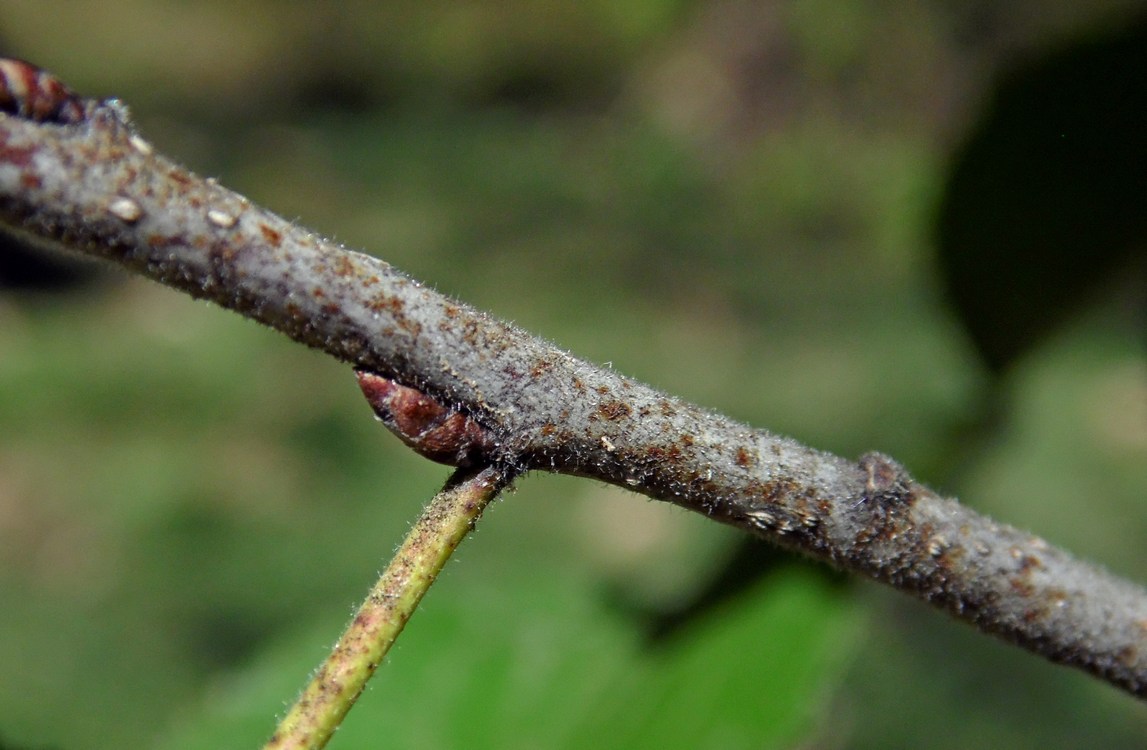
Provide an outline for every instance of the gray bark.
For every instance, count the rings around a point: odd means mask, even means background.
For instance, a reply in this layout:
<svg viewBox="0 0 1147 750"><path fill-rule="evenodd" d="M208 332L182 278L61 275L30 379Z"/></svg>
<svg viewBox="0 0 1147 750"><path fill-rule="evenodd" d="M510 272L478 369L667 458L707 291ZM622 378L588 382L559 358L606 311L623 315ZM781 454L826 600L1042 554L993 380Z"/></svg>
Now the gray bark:
<svg viewBox="0 0 1147 750"><path fill-rule="evenodd" d="M905 591L980 628L1060 663L1079 667L1138 696L1147 696L1147 592L1017 529L995 523L915 482L895 461L876 453L849 461L707 411L575 357L513 326L422 286L381 260L337 246L158 155L132 128L121 104L86 100L80 122L60 124L0 113L0 223L41 241L110 260L148 277L241 313L359 368L379 373L467 414L492 437L484 459L518 470L545 470L591 477L681 506Z"/></svg>

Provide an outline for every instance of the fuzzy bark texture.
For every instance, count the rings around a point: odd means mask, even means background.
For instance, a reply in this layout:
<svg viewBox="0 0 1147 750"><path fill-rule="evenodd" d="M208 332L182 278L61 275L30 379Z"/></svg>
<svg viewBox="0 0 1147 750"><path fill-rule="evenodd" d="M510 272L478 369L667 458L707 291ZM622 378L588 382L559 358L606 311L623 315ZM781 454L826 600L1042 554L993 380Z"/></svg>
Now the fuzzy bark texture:
<svg viewBox="0 0 1147 750"><path fill-rule="evenodd" d="M890 585L1054 661L1083 669L1138 696L1147 695L1147 592L1026 533L994 522L916 483L895 461L877 453L848 461L694 406L573 356L500 320L436 293L378 259L338 246L163 158L134 130L121 103L83 99L83 116L76 122L44 122L14 114L0 114L0 223L39 240L110 260L148 277L241 313L365 371L417 390L478 424L485 432L480 461L503 465L512 471L545 470L590 477L672 503Z"/></svg>

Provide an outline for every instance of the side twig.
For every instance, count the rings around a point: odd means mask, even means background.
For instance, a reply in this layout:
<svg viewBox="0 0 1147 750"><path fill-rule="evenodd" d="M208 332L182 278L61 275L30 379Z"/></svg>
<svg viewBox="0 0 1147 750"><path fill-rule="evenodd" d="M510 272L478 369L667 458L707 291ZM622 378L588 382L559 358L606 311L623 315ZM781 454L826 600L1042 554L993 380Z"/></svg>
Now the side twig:
<svg viewBox="0 0 1147 750"><path fill-rule="evenodd" d="M459 412L481 428L475 442L455 433L469 460L588 476L670 502L891 585L978 627L1057 662L1076 666L1138 696L1147 696L1147 591L1021 531L995 522L918 484L894 461L877 453L848 461L685 403L612 371L591 365L488 315L429 290L383 261L336 246L161 157L132 127L121 105L53 93L46 108L1 107L11 115L0 115L0 223L48 243L106 259L197 297L209 299L378 376L423 394L445 413Z"/></svg>
<svg viewBox="0 0 1147 750"><path fill-rule="evenodd" d="M503 469L488 467L480 470L458 470L426 508L365 600L328 658L321 666L266 745L265 750L316 750L325 746L402 630L420 601L453 552L473 526L486 506L512 478Z"/></svg>

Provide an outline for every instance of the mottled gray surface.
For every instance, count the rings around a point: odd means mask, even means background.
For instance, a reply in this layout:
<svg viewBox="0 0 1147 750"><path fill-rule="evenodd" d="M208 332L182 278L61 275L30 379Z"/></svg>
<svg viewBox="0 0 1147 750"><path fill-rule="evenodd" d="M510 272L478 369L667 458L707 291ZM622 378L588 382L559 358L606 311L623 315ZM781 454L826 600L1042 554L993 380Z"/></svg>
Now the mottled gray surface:
<svg viewBox="0 0 1147 750"><path fill-rule="evenodd" d="M86 101L84 118L77 124L40 123L0 114L0 210L5 226L75 250L109 259L149 277L234 310L338 358L411 386L478 421L494 439L485 459L519 470L542 469L591 477L671 502L895 586L991 632L1059 662L1080 667L1140 696L1147 694L1147 596L1142 589L1072 557L1037 538L984 518L914 482L895 461L875 453L850 462L714 414L576 358L499 320L437 294L377 259L338 247L165 160L133 131L120 104Z"/></svg>

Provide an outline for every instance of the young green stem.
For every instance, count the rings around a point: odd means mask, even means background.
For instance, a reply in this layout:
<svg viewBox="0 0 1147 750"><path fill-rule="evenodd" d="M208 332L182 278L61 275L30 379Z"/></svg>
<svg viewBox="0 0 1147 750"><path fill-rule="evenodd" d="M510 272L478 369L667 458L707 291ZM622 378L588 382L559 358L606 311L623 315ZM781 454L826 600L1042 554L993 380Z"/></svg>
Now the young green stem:
<svg viewBox="0 0 1147 750"><path fill-rule="evenodd" d="M330 655L319 669L266 745L264 750L314 750L325 746L454 550L473 527L485 507L512 478L503 468L488 467L458 470L426 508L363 603Z"/></svg>

